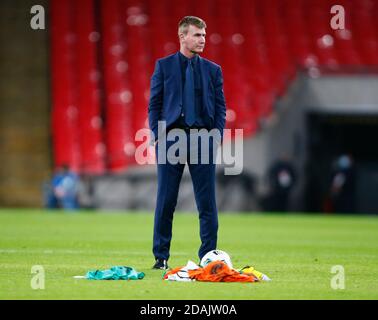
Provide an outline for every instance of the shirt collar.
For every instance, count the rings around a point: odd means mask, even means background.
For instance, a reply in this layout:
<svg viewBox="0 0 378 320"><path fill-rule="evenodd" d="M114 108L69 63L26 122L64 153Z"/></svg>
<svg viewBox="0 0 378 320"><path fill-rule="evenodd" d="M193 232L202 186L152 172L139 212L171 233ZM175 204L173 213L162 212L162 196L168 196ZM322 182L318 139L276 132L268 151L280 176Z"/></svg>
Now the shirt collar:
<svg viewBox="0 0 378 320"><path fill-rule="evenodd" d="M182 63L186 63L187 61L191 60L194 64L197 63L199 57L198 54L194 55L194 57L190 59L188 58L179 51L179 56Z"/></svg>

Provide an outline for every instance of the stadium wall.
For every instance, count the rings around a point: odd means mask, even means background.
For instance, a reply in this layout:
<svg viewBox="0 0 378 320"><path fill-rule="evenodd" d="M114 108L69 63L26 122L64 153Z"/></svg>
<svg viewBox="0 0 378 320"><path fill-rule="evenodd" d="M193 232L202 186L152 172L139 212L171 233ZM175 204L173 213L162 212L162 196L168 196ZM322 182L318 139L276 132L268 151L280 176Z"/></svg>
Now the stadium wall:
<svg viewBox="0 0 378 320"><path fill-rule="evenodd" d="M31 14L30 10L37 2L28 0L19 1L4 0L0 2L0 11L2 15L0 21L0 68L1 72L0 85L0 207L39 207L43 205L42 188L43 181L49 177L52 165L50 155L50 131L48 57L47 39L48 35L47 30L33 30L30 25ZM42 0L37 3L48 10L48 0Z"/></svg>

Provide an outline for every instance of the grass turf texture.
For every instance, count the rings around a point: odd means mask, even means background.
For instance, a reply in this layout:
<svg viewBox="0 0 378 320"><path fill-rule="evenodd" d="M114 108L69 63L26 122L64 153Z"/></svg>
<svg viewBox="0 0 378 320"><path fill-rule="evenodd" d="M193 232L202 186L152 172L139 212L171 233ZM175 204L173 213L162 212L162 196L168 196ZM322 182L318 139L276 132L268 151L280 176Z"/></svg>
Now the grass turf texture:
<svg viewBox="0 0 378 320"><path fill-rule="evenodd" d="M272 278L272 282L247 284L233 283L182 283L162 281L162 271L150 269L154 261L151 252L153 215L139 212L121 213L98 213L92 212L72 214L31 210L0 210L0 299L231 299L378 299L378 219L373 216L347 216L255 214L220 214L219 219L220 224L218 247L230 254L235 268L252 265ZM198 262L197 251L199 246L198 223L197 215L175 213L170 267L185 265L188 259ZM72 279L76 275L84 275L88 270L108 268L115 265L130 265L147 275L141 281L93 281ZM331 268L335 265L342 265L345 270L345 290L335 290L331 288ZM43 265L46 277L44 290L31 290L32 265Z"/></svg>

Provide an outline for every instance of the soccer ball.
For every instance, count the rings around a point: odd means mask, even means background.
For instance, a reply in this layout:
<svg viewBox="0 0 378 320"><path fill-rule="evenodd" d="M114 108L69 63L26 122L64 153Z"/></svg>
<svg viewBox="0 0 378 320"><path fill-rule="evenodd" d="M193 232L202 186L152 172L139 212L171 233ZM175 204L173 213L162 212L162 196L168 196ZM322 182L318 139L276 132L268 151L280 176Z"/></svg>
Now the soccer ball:
<svg viewBox="0 0 378 320"><path fill-rule="evenodd" d="M214 261L223 261L228 267L232 269L233 268L231 260L229 255L225 252L221 250L211 250L203 256L200 263L201 267L204 267L210 263Z"/></svg>

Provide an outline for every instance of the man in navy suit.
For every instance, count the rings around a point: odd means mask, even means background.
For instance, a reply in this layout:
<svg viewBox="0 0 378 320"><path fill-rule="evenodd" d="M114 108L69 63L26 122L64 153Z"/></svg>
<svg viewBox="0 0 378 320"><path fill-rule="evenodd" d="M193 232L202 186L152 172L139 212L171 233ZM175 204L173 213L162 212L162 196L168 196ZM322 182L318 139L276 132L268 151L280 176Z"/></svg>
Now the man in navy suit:
<svg viewBox="0 0 378 320"><path fill-rule="evenodd" d="M154 72L151 78L151 90L148 111L150 128L154 134L156 150L156 154L166 151L174 142L167 140L158 129L158 122L165 121L166 133L174 129L183 130L189 142L193 129L218 131L220 139L216 142L220 145L225 125L226 107L223 89L223 78L220 66L198 55L203 52L205 46L206 26L205 22L198 17L186 16L179 23L178 33L180 44L180 51L172 55L157 60ZM199 212L201 245L198 254L200 259L210 250L216 249L217 243L218 217L215 196L215 160L213 154L214 145L209 142L206 153L200 148L188 152L198 152L199 162L194 161L188 156L186 160L188 164L193 184L197 208ZM185 163L170 163L169 158L167 162L157 164L158 174L158 184L157 199L154 222L153 251L155 258L154 269L168 269L169 252L172 235L172 227L173 215L177 202L179 186L185 165ZM210 161L202 163L201 158L206 158ZM192 144L188 142L189 150Z"/></svg>

